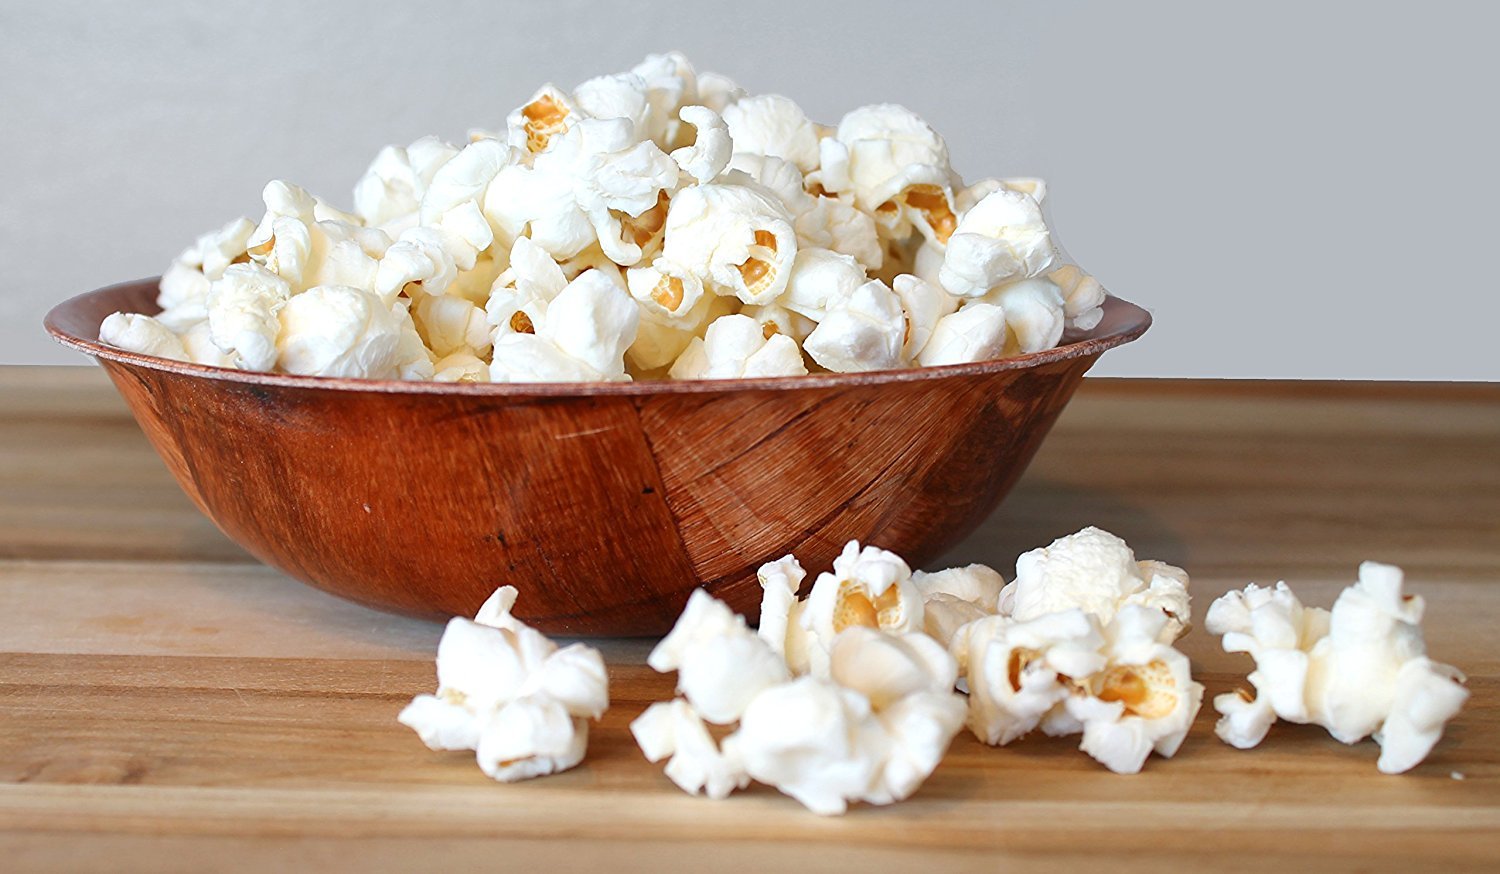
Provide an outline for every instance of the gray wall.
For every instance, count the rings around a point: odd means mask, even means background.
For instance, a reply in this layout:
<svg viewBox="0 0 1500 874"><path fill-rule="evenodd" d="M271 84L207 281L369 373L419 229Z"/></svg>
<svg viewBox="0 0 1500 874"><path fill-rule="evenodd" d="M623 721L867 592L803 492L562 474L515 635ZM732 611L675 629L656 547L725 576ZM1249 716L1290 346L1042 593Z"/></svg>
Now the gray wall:
<svg viewBox="0 0 1500 874"><path fill-rule="evenodd" d="M193 235L240 213L258 217L258 191L270 177L288 178L340 202L377 148L434 132L459 139L469 126L491 127L545 79L567 86L671 47L757 91L786 93L824 121L865 102L892 100L916 109L949 139L956 167L967 176L1036 174L1052 180L1054 218L1066 248L1113 291L1153 308L1158 324L1144 342L1108 356L1097 372L1116 375L1500 380L1500 358L1492 350L1500 288L1491 270L1500 174L1497 170L1495 4L1412 3L1404 12L1373 4L1295 3L876 3L533 0L525 3L202 2L107 3L2 1L0 9L0 268L0 363L78 362L46 339L38 324L50 303L102 284L157 273Z"/></svg>

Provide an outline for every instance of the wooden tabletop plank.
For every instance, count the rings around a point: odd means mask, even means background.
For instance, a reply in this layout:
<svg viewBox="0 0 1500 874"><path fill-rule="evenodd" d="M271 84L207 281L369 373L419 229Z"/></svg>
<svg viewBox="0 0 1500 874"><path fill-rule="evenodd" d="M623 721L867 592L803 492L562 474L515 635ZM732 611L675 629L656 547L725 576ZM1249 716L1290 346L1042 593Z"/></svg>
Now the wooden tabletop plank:
<svg viewBox="0 0 1500 874"><path fill-rule="evenodd" d="M823 820L764 786L717 803L682 795L635 748L626 726L650 702L671 696L672 681L643 667L650 641L603 641L614 699L578 770L511 787L486 780L466 753L432 754L393 718L412 694L431 689L438 625L370 611L312 590L255 563L216 532L179 493L97 370L86 368L0 368L0 847L6 871L89 869L180 871L356 866L373 872L439 866L658 871L711 860L723 870L763 870L780 865L896 870L939 864L950 869L1139 870L1191 865L1226 870L1492 869L1500 830L1500 650L1492 627L1500 609L1500 395L1497 387L1088 381L1008 502L948 558L986 561L1010 575L1016 553L1092 523L1126 536L1143 556L1183 563L1192 573L1196 615L1227 588L1288 578L1306 601L1328 605L1364 557L1405 564L1413 590L1427 597L1430 652L1469 671L1473 698L1427 763L1401 778L1377 774L1374 743L1343 747L1318 728L1278 725L1261 749L1238 752L1214 739L1208 707L1179 754L1129 778L1111 774L1076 750L1076 739L1031 738L994 750L961 733L939 770L910 802ZM1182 641L1210 695L1238 686L1248 663L1199 630Z"/></svg>

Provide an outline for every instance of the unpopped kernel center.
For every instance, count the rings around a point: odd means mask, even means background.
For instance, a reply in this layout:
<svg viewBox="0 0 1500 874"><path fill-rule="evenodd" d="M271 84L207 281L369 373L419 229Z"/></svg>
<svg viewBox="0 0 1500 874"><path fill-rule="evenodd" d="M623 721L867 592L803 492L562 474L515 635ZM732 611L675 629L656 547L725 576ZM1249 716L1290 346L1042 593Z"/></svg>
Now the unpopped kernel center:
<svg viewBox="0 0 1500 874"><path fill-rule="evenodd" d="M568 109L549 95L544 95L521 109L525 119L524 128L527 139L527 147L530 152L537 153L545 149L552 135L560 131L569 113Z"/></svg>
<svg viewBox="0 0 1500 874"><path fill-rule="evenodd" d="M1159 659L1144 665L1130 665L1113 668L1104 675L1098 697L1106 701L1119 701L1124 704L1126 713L1148 719L1156 719L1168 716L1176 707L1179 699L1169 667Z"/></svg>
<svg viewBox="0 0 1500 874"><path fill-rule="evenodd" d="M904 197L906 203L923 214L939 242L946 243L956 227L957 219L948 203L948 199L941 189L932 185L915 185L906 190Z"/></svg>
<svg viewBox="0 0 1500 874"><path fill-rule="evenodd" d="M777 250L777 242L773 233L763 230L756 230L754 234L754 243L750 248L750 257L737 267L747 289L753 291L758 290L773 281L775 276L774 260Z"/></svg>
<svg viewBox="0 0 1500 874"><path fill-rule="evenodd" d="M512 330L517 333L534 334L535 330L534 324L527 314L523 311L517 311L510 317L509 324Z"/></svg>
<svg viewBox="0 0 1500 874"><path fill-rule="evenodd" d="M675 310L682 304L685 292L681 279L674 277L662 277L653 289L650 296L656 303L669 310Z"/></svg>

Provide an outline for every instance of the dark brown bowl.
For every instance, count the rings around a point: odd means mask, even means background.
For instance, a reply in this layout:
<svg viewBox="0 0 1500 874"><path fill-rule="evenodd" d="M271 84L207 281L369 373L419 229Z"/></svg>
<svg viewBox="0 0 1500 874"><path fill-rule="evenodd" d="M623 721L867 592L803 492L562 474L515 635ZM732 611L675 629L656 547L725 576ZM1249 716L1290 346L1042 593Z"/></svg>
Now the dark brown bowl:
<svg viewBox="0 0 1500 874"><path fill-rule="evenodd" d="M851 537L893 550L920 566L974 530L1016 482L1085 373L1103 351L1141 336L1152 320L1142 308L1112 297L1096 330L1055 349L1001 361L876 373L726 381L532 385L450 384L301 377L221 369L127 352L98 342L99 323L114 311L155 313L156 279L116 285L75 297L50 311L45 326L58 342L98 358L183 490L224 533L263 561L305 582L363 604L423 616L470 615L495 587L512 583L522 590L517 615L545 631L573 635L646 635L667 631L696 585L753 615L761 595L754 573L761 563L795 552L808 568L825 568Z"/></svg>

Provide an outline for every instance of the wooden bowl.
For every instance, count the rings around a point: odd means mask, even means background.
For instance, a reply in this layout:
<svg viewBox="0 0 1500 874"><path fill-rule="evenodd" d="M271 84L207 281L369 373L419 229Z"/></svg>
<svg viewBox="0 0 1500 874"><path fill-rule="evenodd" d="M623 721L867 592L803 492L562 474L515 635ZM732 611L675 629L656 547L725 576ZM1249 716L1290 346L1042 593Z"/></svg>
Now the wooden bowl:
<svg viewBox="0 0 1500 874"><path fill-rule="evenodd" d="M367 605L422 616L471 615L496 586L514 583L522 592L516 614L543 631L577 636L658 634L668 630L694 587L700 586L753 616L761 597L754 571L766 561L794 552L813 573L826 568L850 538L892 549L919 567L964 537L986 517L1018 479L1083 376L1103 351L1141 336L1152 319L1134 304L1110 298L1098 328L1057 348L1007 360L888 372L726 381L532 385L450 384L301 377L216 368L121 351L96 340L100 322L114 311L155 313L156 279L119 284L73 298L50 311L45 324L57 341L98 358L185 493L226 535L269 565L314 586Z"/></svg>

